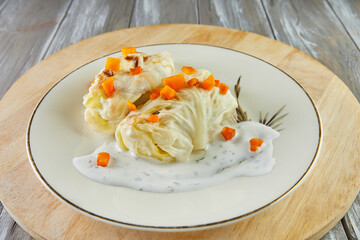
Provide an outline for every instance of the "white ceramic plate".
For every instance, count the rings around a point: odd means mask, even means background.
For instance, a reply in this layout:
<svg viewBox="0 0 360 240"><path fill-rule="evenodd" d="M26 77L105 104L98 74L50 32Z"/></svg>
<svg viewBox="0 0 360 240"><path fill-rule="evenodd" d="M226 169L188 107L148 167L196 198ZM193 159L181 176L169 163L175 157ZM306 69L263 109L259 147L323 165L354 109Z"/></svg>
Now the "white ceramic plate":
<svg viewBox="0 0 360 240"><path fill-rule="evenodd" d="M73 157L89 154L106 140L106 135L92 131L84 122L83 113L82 96L86 93L90 83L94 77L105 65L106 57L88 63L73 72L57 83L44 97L35 110L28 129L28 155L34 171L46 187L61 200L83 213L103 221L121 226L151 230L181 231L198 229L221 225L246 218L270 207L277 203L302 183L314 164L321 143L321 122L314 104L302 87L288 75L270 64L251 56L233 50L210 46L189 44L165 44L141 47L137 50L151 54L166 50L171 52L177 69L185 65L208 69L214 74L215 78L225 82L232 90L240 74L242 90L240 98L243 107L253 120L257 120L259 111L274 113L285 104L288 115L283 121L281 136L274 143L274 156L277 162L272 172L267 175L255 177L239 177L222 184L196 191L163 194L138 191L121 187L102 185L83 176L72 165ZM120 56L120 52L110 56Z"/></svg>

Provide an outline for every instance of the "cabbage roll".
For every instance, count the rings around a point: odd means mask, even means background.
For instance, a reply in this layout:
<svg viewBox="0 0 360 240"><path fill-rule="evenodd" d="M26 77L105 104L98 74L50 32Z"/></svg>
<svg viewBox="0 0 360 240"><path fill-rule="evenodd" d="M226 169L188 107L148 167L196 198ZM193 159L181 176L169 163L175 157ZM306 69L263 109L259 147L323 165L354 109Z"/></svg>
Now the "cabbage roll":
<svg viewBox="0 0 360 240"><path fill-rule="evenodd" d="M90 86L89 91L83 98L83 103L86 108L85 113L85 122L96 130L113 134L118 123L130 112L127 104L128 100L138 106L148 100L148 92L162 84L160 79L170 76L174 70L174 66L173 61L169 52L161 52L160 54L148 55L144 53L133 53L120 57L120 68L117 72L106 69L104 69L96 76L92 85ZM110 77L113 77L115 90L109 98L102 87L102 83ZM131 69L139 66L142 68L142 73L135 75L129 74Z"/></svg>
<svg viewBox="0 0 360 240"><path fill-rule="evenodd" d="M195 86L193 87L186 87L179 90L175 98L171 100L166 100L161 97L149 101L140 109L130 113L124 120L120 122L116 130L115 135L119 147L124 150L129 150L140 156L154 158L164 162L181 161L189 161L191 153L200 150L205 150L208 144L212 142L221 125L235 123L235 113L237 105L236 99L231 94L229 90L226 94L219 94L219 88L215 87L209 91ZM200 82L205 79L210 75L209 71L200 69L192 75L185 75L186 80L196 77ZM158 114L159 122L154 123L147 121L150 114Z"/></svg>

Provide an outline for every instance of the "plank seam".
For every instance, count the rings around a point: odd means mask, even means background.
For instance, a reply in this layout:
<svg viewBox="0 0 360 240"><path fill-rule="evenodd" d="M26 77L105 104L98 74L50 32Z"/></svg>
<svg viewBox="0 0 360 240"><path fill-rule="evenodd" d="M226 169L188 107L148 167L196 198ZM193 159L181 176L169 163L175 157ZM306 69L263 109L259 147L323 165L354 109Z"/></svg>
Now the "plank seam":
<svg viewBox="0 0 360 240"><path fill-rule="evenodd" d="M10 0L5 0L0 7L0 13L2 13L2 12L6 6L9 1Z"/></svg>
<svg viewBox="0 0 360 240"><path fill-rule="evenodd" d="M265 13L265 15L268 21L270 28L272 34L274 39L277 40L276 36L275 35L275 34L271 21L267 12L265 6L263 2L263 0L260 0L262 6Z"/></svg>
<svg viewBox="0 0 360 240"><path fill-rule="evenodd" d="M355 45L360 52L360 46L357 45L357 44L350 33L345 25L341 20L341 19L336 12L331 4L328 0L324 1L326 2L332 11L334 15L338 20L351 40Z"/></svg>
<svg viewBox="0 0 360 240"><path fill-rule="evenodd" d="M51 36L48 44L44 53L40 55L40 60L44 59L47 55L50 48L51 47L54 40L58 31L64 20L68 14L68 12L73 2L73 0L70 0L70 2L65 11L59 22L56 27L54 31L53 32L52 36Z"/></svg>
<svg viewBox="0 0 360 240"><path fill-rule="evenodd" d="M358 239L354 236L353 236L352 232L356 232L352 229L354 228L350 225L350 227L345 220L345 217L341 219L341 222L345 231L346 237L347 235L348 240L356 240Z"/></svg>
<svg viewBox="0 0 360 240"><path fill-rule="evenodd" d="M129 21L128 28L132 27L131 26L131 24L133 19L133 15L135 10L135 6L137 1L133 1L133 4L131 14L129 18Z"/></svg>
<svg viewBox="0 0 360 240"><path fill-rule="evenodd" d="M200 5L199 0L197 0L197 23L200 24Z"/></svg>

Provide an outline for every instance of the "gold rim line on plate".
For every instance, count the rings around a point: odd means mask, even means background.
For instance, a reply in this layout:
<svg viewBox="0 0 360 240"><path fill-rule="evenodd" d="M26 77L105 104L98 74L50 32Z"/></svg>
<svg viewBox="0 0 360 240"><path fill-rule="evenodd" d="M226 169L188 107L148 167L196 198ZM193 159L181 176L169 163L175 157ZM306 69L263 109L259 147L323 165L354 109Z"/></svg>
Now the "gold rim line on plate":
<svg viewBox="0 0 360 240"><path fill-rule="evenodd" d="M310 165L302 176L293 186L280 196L269 203L259 208L245 214L232 218L220 221L197 225L181 226L156 226L142 225L123 222L98 215L80 207L68 200L59 193L49 184L47 182L38 169L32 156L30 144L30 130L32 121L39 106L51 90L67 77L81 68L93 62L110 55L121 52L119 51L113 52L88 62L72 71L54 84L41 98L33 111L28 124L26 136L26 142L27 154L32 168L45 187L60 200L80 212L108 223L119 226L120 225L126 226L131 228L153 230L174 230L178 229L189 230L198 230L214 226L221 226L230 223L246 219L271 207L278 203L289 195L302 183L309 174L315 163L319 153L322 141L322 125L319 112L313 100L306 90L292 77L286 72L274 65L258 57L230 48L206 44L182 43L161 43L159 44L153 44L138 46L136 47L147 47L163 45L197 45L218 48L229 50L255 58L275 68L283 73L295 82L303 91L311 102L317 117L319 129L319 141L313 158Z"/></svg>

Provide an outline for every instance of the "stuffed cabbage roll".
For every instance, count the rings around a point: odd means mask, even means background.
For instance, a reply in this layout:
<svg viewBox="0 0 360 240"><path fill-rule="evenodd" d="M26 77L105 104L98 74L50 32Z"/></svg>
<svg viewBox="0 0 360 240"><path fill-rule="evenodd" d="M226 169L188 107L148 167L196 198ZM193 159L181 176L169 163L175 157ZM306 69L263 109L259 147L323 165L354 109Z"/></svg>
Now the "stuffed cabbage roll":
<svg viewBox="0 0 360 240"><path fill-rule="evenodd" d="M110 133L114 133L117 125L129 112L128 101L138 106L148 100L148 92L161 84L161 79L170 76L174 70L174 66L173 61L169 52L162 52L158 54L150 55L135 52L119 58L113 58L112 60L118 61L116 70L108 70L112 68L110 62L110 67L104 69L95 77L94 81L90 87L88 92L83 99L83 103L86 108L85 113L85 120L88 125L99 131ZM112 90L107 90L112 88Z"/></svg>
<svg viewBox="0 0 360 240"><path fill-rule="evenodd" d="M189 161L191 153L200 150L205 150L208 144L212 142L219 129L220 125L235 123L235 110L237 106L236 100L229 91L224 94L219 93L219 87L214 87L210 90L206 90L197 86L190 87L188 86L179 90L174 99L167 100L162 97L147 102L141 109L130 113L118 126L115 133L116 140L120 148L124 150L129 150L137 155L141 156L154 158L164 162L179 161ZM200 82L208 78L211 73L206 70L199 70L191 75L184 75L187 81L196 77ZM151 122L149 116L152 115L158 115L158 122Z"/></svg>

